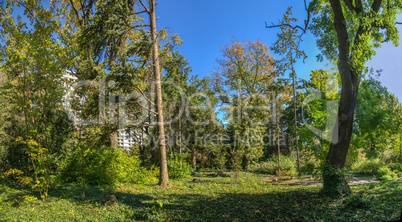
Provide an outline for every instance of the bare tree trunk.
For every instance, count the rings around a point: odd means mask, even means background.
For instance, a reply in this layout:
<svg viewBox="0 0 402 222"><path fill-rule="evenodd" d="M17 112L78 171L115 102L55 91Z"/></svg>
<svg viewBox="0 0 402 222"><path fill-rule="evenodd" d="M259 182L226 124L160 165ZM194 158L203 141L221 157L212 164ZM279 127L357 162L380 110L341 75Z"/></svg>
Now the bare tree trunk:
<svg viewBox="0 0 402 222"><path fill-rule="evenodd" d="M50 149L48 141L47 124L47 117L46 113L47 101L47 91L45 88L45 96L43 102L43 109L44 125L45 135L46 151L46 158L45 167L46 165L45 182L46 186L45 191L45 200L47 200L49 188L49 174L50 170L49 161L49 149Z"/></svg>
<svg viewBox="0 0 402 222"><path fill-rule="evenodd" d="M196 168L196 159L195 148L193 145L192 151L192 155L191 158L192 156L191 160L194 171Z"/></svg>
<svg viewBox="0 0 402 222"><path fill-rule="evenodd" d="M280 158L280 134L279 117L279 110L280 108L278 102L278 97L276 96L276 126L277 138L278 158L278 177L282 176L281 175Z"/></svg>
<svg viewBox="0 0 402 222"><path fill-rule="evenodd" d="M116 150L117 146L117 142L118 132L114 131L116 132L112 132L110 135L111 148L112 150Z"/></svg>
<svg viewBox="0 0 402 222"><path fill-rule="evenodd" d="M156 93L156 102L158 117L158 131L159 135L160 161L160 176L159 185L164 188L169 182L169 178L168 174L166 154L165 137L164 127L163 108L162 94L161 83L161 76L159 59L158 46L158 41L156 23L156 19L155 4L154 0L149 0L149 10L151 30L151 38L153 42L153 54L152 52L153 57L154 73L156 85L155 89Z"/></svg>
<svg viewBox="0 0 402 222"><path fill-rule="evenodd" d="M182 167L182 156L181 158L182 150L182 144L181 135L179 138L179 147L180 163L180 170ZM181 134L182 135L183 135L182 132L181 117L180 115L179 117L179 130ZM180 110L180 105L179 108ZM181 103L180 104L181 106Z"/></svg>
<svg viewBox="0 0 402 222"><path fill-rule="evenodd" d="M399 136L399 160L402 164L402 138L400 133Z"/></svg>
<svg viewBox="0 0 402 222"><path fill-rule="evenodd" d="M173 150L172 144L173 142L173 134L171 120L172 120L171 109L171 103L168 103L168 108L169 124L169 139L168 143L169 145L169 149L168 154L170 151L171 155L170 155L172 158Z"/></svg>
<svg viewBox="0 0 402 222"><path fill-rule="evenodd" d="M79 144L81 151L81 157L82 173L82 184L83 192L82 194L84 199L86 197L85 192L85 164L84 153L84 149L82 145L82 124L79 130Z"/></svg>
<svg viewBox="0 0 402 222"><path fill-rule="evenodd" d="M293 89L294 107L294 113L295 131L295 139L297 155L297 159L298 175L301 176L300 165L300 161L299 148L298 143L297 120L297 112L296 110L297 102L295 82L295 74L293 64L293 62L291 63L292 67ZM292 59L291 57L291 61L294 61Z"/></svg>

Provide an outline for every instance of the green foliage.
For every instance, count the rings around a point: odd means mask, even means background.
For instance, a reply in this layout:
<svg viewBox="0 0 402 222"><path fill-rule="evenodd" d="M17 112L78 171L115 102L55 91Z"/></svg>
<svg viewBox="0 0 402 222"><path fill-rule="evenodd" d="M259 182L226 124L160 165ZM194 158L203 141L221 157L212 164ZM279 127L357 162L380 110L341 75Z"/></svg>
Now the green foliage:
<svg viewBox="0 0 402 222"><path fill-rule="evenodd" d="M29 192L0 185L0 218L5 221L169 221L214 221L218 218L227 221L247 221L251 219L257 221L390 221L399 219L402 205L402 181L382 181L378 183L356 185L351 188L356 195L349 197L333 200L320 195L318 186L298 186L272 185L261 180L267 175L257 175L246 173L240 175L238 186L234 186L234 178L209 177L205 176L199 178L203 183L195 184L190 180L172 181L172 187L168 189L163 189L153 185L148 186L131 184L116 187L88 185L87 190L88 198L79 198L82 188L73 184L65 185L51 192L48 201L35 200L35 194ZM109 204L106 198L113 194L119 203L119 207Z"/></svg>
<svg viewBox="0 0 402 222"><path fill-rule="evenodd" d="M323 176L323 188L321 192L326 196L333 198L337 198L346 196L351 196L352 192L345 177L345 171L342 169L333 168L328 161L324 162Z"/></svg>
<svg viewBox="0 0 402 222"><path fill-rule="evenodd" d="M253 163L248 166L247 170L251 172L263 173L268 174L277 174L278 170L278 162L277 164L278 159L277 156L273 156L268 160L264 162L258 163ZM290 157L284 156L282 155L280 159L281 163L281 175L289 176L293 177L297 175L297 170L294 162Z"/></svg>
<svg viewBox="0 0 402 222"><path fill-rule="evenodd" d="M371 174L375 175L379 169L383 166L384 166L384 162L383 162L378 158L375 159L359 160L355 162L352 166L352 170L356 173Z"/></svg>
<svg viewBox="0 0 402 222"><path fill-rule="evenodd" d="M344 201L343 199L343 204L345 204L344 208L349 208L353 209L358 208L367 208L370 206L372 199L372 197L363 196L361 193L347 197Z"/></svg>
<svg viewBox="0 0 402 222"><path fill-rule="evenodd" d="M169 178L176 179L185 179L191 177L192 172L193 174L193 169L191 165L186 160L185 162L186 156L187 155L184 155L180 156L179 154L175 154L173 158L173 160L168 160L168 164L167 162L168 168Z"/></svg>
<svg viewBox="0 0 402 222"><path fill-rule="evenodd" d="M11 169L7 171L6 171L1 175L1 179L5 179L11 181L14 185L24 187L33 187L33 180L31 177L27 176L25 176L23 172L17 169Z"/></svg>
<svg viewBox="0 0 402 222"><path fill-rule="evenodd" d="M103 146L99 148L92 148L86 149L84 154L85 166L85 182L88 184L110 184L131 182L132 183L139 183L156 182L157 180L155 174L156 169L151 169L149 170L140 166L140 161L138 155L130 154L120 149L116 150L111 150L110 147ZM60 177L63 181L68 182L82 183L81 149L77 149L69 158L65 165L62 167Z"/></svg>
<svg viewBox="0 0 402 222"><path fill-rule="evenodd" d="M388 164L387 167L388 167L393 171L397 172L402 173L402 163L390 163L392 164Z"/></svg>
<svg viewBox="0 0 402 222"><path fill-rule="evenodd" d="M379 168L376 174L379 179L384 180L393 180L398 178L398 174L386 166Z"/></svg>
<svg viewBox="0 0 402 222"><path fill-rule="evenodd" d="M312 176L317 178L322 176L322 161L315 155L313 151L303 150L303 152L301 154L300 162L301 172L308 175L312 175Z"/></svg>

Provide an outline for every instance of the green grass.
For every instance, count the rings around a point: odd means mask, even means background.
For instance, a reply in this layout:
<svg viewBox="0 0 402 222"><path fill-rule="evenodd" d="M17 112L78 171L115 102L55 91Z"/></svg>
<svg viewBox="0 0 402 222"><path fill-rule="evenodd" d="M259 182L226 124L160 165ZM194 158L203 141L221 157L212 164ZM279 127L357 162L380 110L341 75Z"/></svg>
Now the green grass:
<svg viewBox="0 0 402 222"><path fill-rule="evenodd" d="M65 185L51 192L48 201L28 200L37 193L26 190L17 190L5 185L0 186L0 221L159 221L293 221L380 221L395 220L399 217L402 206L402 180L381 182L369 184L352 186L354 197L334 200L321 196L319 192L320 187L309 187L278 185L273 185L260 180L268 176L244 173L239 180L238 184L234 185L234 178L199 177L202 183L193 183L192 179L177 181L172 181L169 188L162 189L155 185L92 186L87 187L87 198L83 199L81 195L82 187L77 185ZM119 205L118 207L109 202L107 196L112 194L117 197Z"/></svg>

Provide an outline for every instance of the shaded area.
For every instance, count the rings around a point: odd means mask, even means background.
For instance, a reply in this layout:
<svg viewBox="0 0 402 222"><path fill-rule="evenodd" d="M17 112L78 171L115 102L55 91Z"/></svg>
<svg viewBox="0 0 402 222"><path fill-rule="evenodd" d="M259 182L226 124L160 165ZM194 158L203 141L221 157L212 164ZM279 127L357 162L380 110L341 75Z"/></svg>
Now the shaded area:
<svg viewBox="0 0 402 222"><path fill-rule="evenodd" d="M320 195L320 188L316 186L287 186L271 184L261 181L262 178L242 177L237 185L233 184L233 178L212 178L204 177L200 179L203 183L194 183L191 179L180 181L174 181L168 189L161 189L155 185L88 186L86 190L87 198L81 198L81 186L71 184L62 186L51 192L48 202L23 200L22 195L35 195L34 192L11 190L2 186L0 196L1 200L0 215L2 221L16 220L21 221L33 220L66 221L166 221L308 221L385 221L399 219L402 202L402 180L352 186L355 197L332 200ZM117 207L110 198L110 195L115 195L118 203ZM10 201L19 202L18 206L10 203Z"/></svg>

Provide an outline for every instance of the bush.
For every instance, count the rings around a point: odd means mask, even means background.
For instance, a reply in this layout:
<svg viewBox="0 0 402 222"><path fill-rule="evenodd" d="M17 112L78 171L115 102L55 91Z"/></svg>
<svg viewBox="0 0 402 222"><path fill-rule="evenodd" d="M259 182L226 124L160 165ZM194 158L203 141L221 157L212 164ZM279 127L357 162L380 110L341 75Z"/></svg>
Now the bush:
<svg viewBox="0 0 402 222"><path fill-rule="evenodd" d="M267 161L260 164L260 169L257 171L260 173L272 174L276 174L278 169L277 162L276 162L271 159Z"/></svg>
<svg viewBox="0 0 402 222"><path fill-rule="evenodd" d="M303 150L300 155L300 169L303 173L308 175L312 175L315 177L320 177L322 174L322 165L321 167L322 162L315 156L313 151L305 150Z"/></svg>
<svg viewBox="0 0 402 222"><path fill-rule="evenodd" d="M359 160L355 162L352 166L352 170L356 173L368 174L372 174L375 175L380 168L380 167L384 166L384 161L383 163L380 159L376 158L377 159L368 159L363 161Z"/></svg>
<svg viewBox="0 0 402 222"><path fill-rule="evenodd" d="M185 179L191 177L193 170L192 166L187 162L185 161L186 157L187 156L183 155L182 154L181 159L179 155L174 155L174 159L172 160L168 160L167 166L168 164L168 170L169 178L176 179ZM181 162L179 161L182 160Z"/></svg>
<svg viewBox="0 0 402 222"><path fill-rule="evenodd" d="M278 159L275 155L273 157L266 161L261 163L254 163L250 164L247 168L248 171L259 173L273 174L277 174L278 170ZM281 156L280 161L281 161L280 166L281 164L281 175L291 176L292 177L297 175L297 171L294 162L289 157L285 156Z"/></svg>
<svg viewBox="0 0 402 222"><path fill-rule="evenodd" d="M393 171L398 173L402 173L402 163L392 163L387 166Z"/></svg>
<svg viewBox="0 0 402 222"><path fill-rule="evenodd" d="M377 177L381 180L393 180L398 178L398 175L389 168L387 167L381 167L377 172Z"/></svg>
<svg viewBox="0 0 402 222"><path fill-rule="evenodd" d="M130 154L120 149L112 150L108 147L101 147L96 149L90 148L85 150L84 154L85 166L85 182L88 184L109 184L129 182L136 183L155 182L158 180L155 176L155 169L148 170L140 166L140 161L137 155ZM69 158L65 165L62 166L60 177L62 181L69 182L82 183L82 157L81 150L77 149Z"/></svg>

